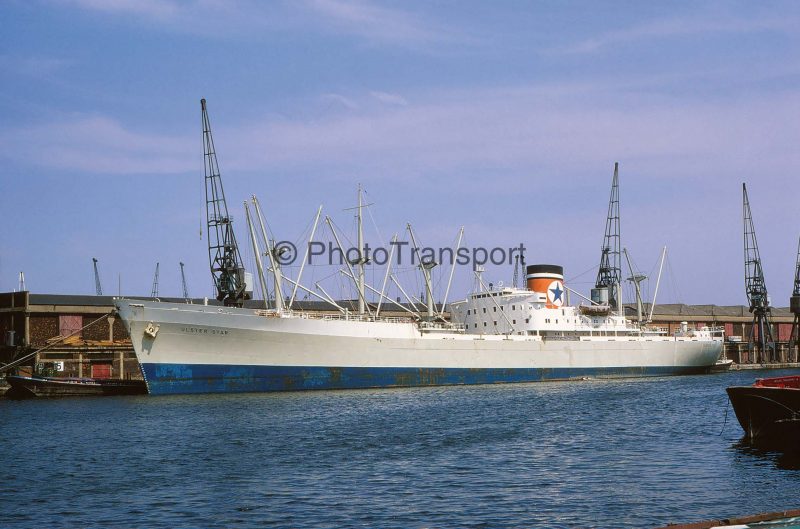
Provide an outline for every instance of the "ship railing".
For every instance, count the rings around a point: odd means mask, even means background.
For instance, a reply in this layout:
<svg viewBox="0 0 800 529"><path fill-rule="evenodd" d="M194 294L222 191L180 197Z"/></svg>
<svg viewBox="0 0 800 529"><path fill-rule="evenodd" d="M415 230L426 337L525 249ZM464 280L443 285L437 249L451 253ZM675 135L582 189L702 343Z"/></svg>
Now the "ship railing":
<svg viewBox="0 0 800 529"><path fill-rule="evenodd" d="M343 321L372 322L395 323L411 323L414 321L410 318L398 317L376 317L368 315L352 314L317 314L310 312L305 312L303 317L310 319L334 320Z"/></svg>
<svg viewBox="0 0 800 529"><path fill-rule="evenodd" d="M466 329L466 325L462 323L442 322L420 321L419 326L420 330L424 332L446 331L453 332L464 332Z"/></svg>
<svg viewBox="0 0 800 529"><path fill-rule="evenodd" d="M285 310L279 311L273 310L259 309L255 311L256 315L266 317L275 317L296 318L318 320L343 321L366 322L401 323L411 323L415 321L410 318L400 317L376 317L365 314L364 315L347 313L343 314L339 313L328 313L308 311Z"/></svg>
<svg viewBox="0 0 800 529"><path fill-rule="evenodd" d="M580 341L585 337L580 335L570 335L566 336L554 335L543 335L542 338L546 341Z"/></svg>
<svg viewBox="0 0 800 529"><path fill-rule="evenodd" d="M725 330L723 326L702 326L704 327L697 328L679 329L674 332L674 336L686 338L687 337L694 338L707 336L713 339L724 339Z"/></svg>
<svg viewBox="0 0 800 529"><path fill-rule="evenodd" d="M669 331L667 327L653 326L646 326L642 328L642 335L668 335Z"/></svg>

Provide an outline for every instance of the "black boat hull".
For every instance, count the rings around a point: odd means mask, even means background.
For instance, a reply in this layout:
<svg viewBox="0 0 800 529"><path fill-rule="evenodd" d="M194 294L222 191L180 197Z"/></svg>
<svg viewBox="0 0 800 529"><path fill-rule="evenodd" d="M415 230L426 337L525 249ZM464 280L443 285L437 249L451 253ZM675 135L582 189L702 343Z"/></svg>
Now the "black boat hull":
<svg viewBox="0 0 800 529"><path fill-rule="evenodd" d="M730 387L726 389L738 420L747 437L753 440L764 440L800 443L800 389L773 387L746 386L748 387Z"/></svg>
<svg viewBox="0 0 800 529"><path fill-rule="evenodd" d="M141 380L93 379L74 379L50 377L7 376L7 380L11 387L5 395L10 398L56 397L77 396L100 396L146 394L147 390L145 382Z"/></svg>

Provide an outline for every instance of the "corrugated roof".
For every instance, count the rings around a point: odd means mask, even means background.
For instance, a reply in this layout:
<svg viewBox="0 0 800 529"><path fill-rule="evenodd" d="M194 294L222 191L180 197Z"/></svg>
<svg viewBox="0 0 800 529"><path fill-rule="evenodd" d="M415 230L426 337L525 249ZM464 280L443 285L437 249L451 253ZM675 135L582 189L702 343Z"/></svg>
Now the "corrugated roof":
<svg viewBox="0 0 800 529"><path fill-rule="evenodd" d="M661 316L690 317L707 317L712 316L722 319L726 317L746 317L750 315L748 307L742 305L722 306L711 304L688 305L684 304L656 304L654 315ZM30 305L76 306L99 307L112 307L114 296L74 295L70 294L38 294L30 293ZM314 300L295 301L295 305L299 310L320 311L332 311L337 309L328 302ZM772 309L772 315L783 317L793 316L788 307L778 307ZM350 310L357 310L357 300L341 300L336 302ZM248 300L243 305L248 308L263 308L263 300ZM625 304L626 314L630 316L636 316L636 304ZM166 302L183 303L185 298L161 297L158 299ZM392 312L400 309L393 303L384 302L383 306L384 310ZM123 296L129 299L151 300L151 296ZM207 300L209 305L222 305L218 300L212 298ZM192 303L201 304L205 303L205 298L193 298ZM644 303L644 311L647 315L650 310L650 303ZM401 303L407 308L416 310L407 303ZM425 310L420 304L416 308ZM437 303L437 309L442 307ZM377 304L371 303L372 308Z"/></svg>
<svg viewBox="0 0 800 529"><path fill-rule="evenodd" d="M31 293L29 297L29 304L34 305L108 307L113 307L113 301L116 296L77 295L65 294L35 294ZM336 311L336 307L326 301L310 300L295 300L294 305L298 310L321 311ZM358 300L338 300L338 305L353 311L357 310ZM264 300L248 300L243 303L246 308L264 308ZM382 309L389 312L400 310L394 302L383 302ZM185 298L159 297L160 302L185 303ZM144 300L153 300L151 296L123 296L127 299ZM212 298L207 300L208 305L221 306L221 302ZM195 304L202 304L206 302L205 298L194 298L190 301ZM400 303L405 307L414 310L408 303ZM377 303L370 303L370 307L375 307ZM441 308L441 304L436 304L437 309ZM419 304L417 309L424 308Z"/></svg>

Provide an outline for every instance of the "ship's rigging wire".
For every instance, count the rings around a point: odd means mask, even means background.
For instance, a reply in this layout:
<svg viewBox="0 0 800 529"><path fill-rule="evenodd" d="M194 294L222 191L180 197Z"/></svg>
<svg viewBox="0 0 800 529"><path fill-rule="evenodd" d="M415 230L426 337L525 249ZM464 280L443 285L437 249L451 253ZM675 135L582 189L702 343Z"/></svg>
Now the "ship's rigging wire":
<svg viewBox="0 0 800 529"><path fill-rule="evenodd" d="M727 404L725 407L725 413L723 425L719 434L720 437L723 433L725 429L725 427L727 423L728 413L730 406L730 401L731 400L727 399Z"/></svg>
<svg viewBox="0 0 800 529"><path fill-rule="evenodd" d="M578 274L570 277L564 281L569 284L573 284L577 283L577 280L589 273L596 275L599 265L593 265L593 266ZM591 283L594 284L594 281Z"/></svg>
<svg viewBox="0 0 800 529"><path fill-rule="evenodd" d="M390 299L396 299L400 294L393 281L413 285L411 302L415 310L420 310L418 305L424 305L425 287L419 274L419 256L412 247L408 238L407 230L403 230L404 235L403 239L398 238L398 246L392 260L391 276L395 279L387 283L386 290L383 295ZM313 259L306 263L309 270L312 284L332 283L342 299L352 299L354 286L352 279L341 273L339 265L330 261L332 256L328 256L328 262L314 262ZM318 229L314 241L330 246L334 229L341 234L342 240L348 247L342 248L345 259L347 250L355 247L348 230L343 230L332 218L330 227L323 223ZM285 264L285 268L294 270L300 267L296 259L302 259L313 222L309 222L294 241L297 252L294 262ZM434 300L442 297L441 287L446 273L450 263L442 263L432 275L432 287ZM365 266L371 279L371 284L375 285L378 275L382 279L389 262L379 265L371 257L371 262ZM382 249L386 250L387 258L390 250L370 208L368 203L365 207ZM251 270L256 257L248 245L246 253L246 260ZM276 240L272 226L266 220L267 237ZM367 295L372 302L376 301L378 294L370 290ZM332 266L336 269L320 277L319 272ZM453 252L453 260L457 258L457 250L453 243L450 247ZM264 297L259 284L253 287ZM445 299L439 299L437 303L446 303ZM353 228L357 218L353 217ZM309 299L307 293L303 299ZM414 264L410 263L413 255ZM408 264L402 266L402 261ZM417 298L419 292L421 297Z"/></svg>
<svg viewBox="0 0 800 529"><path fill-rule="evenodd" d="M675 274L671 262L669 255L665 258L671 292L672 292L673 296L673 303L683 303L683 298L682 294L679 289L677 281L675 279Z"/></svg>

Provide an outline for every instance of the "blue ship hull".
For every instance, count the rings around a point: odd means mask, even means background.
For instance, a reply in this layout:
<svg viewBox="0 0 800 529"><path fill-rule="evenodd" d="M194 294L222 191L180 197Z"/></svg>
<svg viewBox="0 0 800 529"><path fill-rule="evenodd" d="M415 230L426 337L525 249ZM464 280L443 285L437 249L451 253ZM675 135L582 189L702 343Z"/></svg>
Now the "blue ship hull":
<svg viewBox="0 0 800 529"><path fill-rule="evenodd" d="M202 393L268 392L282 391L351 389L508 383L518 383L578 379L583 377L614 378L697 374L709 372L709 367L632 367L573 369L569 368L551 369L520 368L516 369L415 368L398 368L382 367L376 368L344 367L195 365L169 364L141 364L150 393L156 395Z"/></svg>

